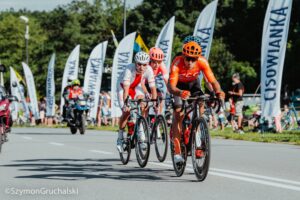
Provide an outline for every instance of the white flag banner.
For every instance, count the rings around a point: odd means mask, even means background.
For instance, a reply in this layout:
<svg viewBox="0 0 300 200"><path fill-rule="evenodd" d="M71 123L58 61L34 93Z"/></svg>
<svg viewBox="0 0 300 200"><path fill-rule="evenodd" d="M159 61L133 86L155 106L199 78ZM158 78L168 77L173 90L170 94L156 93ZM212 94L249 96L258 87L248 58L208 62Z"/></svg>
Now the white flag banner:
<svg viewBox="0 0 300 200"><path fill-rule="evenodd" d="M209 58L210 51L213 38L213 35L215 23L217 8L218 0L214 0L204 8L198 18L195 26L193 35L199 37L201 41L202 55L203 56L207 59Z"/></svg>
<svg viewBox="0 0 300 200"><path fill-rule="evenodd" d="M173 16L165 25L161 31L156 41L155 47L157 47L161 48L164 53L165 57L164 58L164 62L169 72L171 62L172 50L173 39L174 33L175 20L175 16Z"/></svg>
<svg viewBox="0 0 300 200"><path fill-rule="evenodd" d="M111 88L111 103L112 101L111 108L111 116L114 117L120 117L122 113L121 110L118 94L118 86L119 84L125 69L128 64L132 63L133 51L136 32L133 32L122 39L117 48L114 55L112 71Z"/></svg>
<svg viewBox="0 0 300 200"><path fill-rule="evenodd" d="M108 41L106 41L97 45L92 51L89 58L86 69L85 73L84 84L84 91L90 94L91 94L92 99L90 111L90 117L94 119L96 119L98 107L99 99L99 95L101 87L102 76L107 46Z"/></svg>
<svg viewBox="0 0 300 200"><path fill-rule="evenodd" d="M156 41L155 47L159 47L164 53L164 62L169 73L170 69L172 53L172 48L174 32L175 20L175 16L173 16L173 17L169 19L169 21L165 24L160 33ZM165 94L166 94L167 88L164 81L163 77L161 75L157 75L155 79L156 83L156 87Z"/></svg>
<svg viewBox="0 0 300 200"><path fill-rule="evenodd" d="M64 70L63 79L62 81L61 96L60 113L62 114L64 102L64 98L62 96L64 88L67 86L67 82L68 78L72 76L72 77L77 78L78 76L79 57L80 49L80 45L77 45L73 50L69 56L66 63Z"/></svg>
<svg viewBox="0 0 300 200"><path fill-rule="evenodd" d="M22 104L25 115L25 116L28 120L29 116L29 109L27 104L26 101L24 94L24 89L23 85L20 85L15 71L11 66L10 68L10 76L11 80L10 84L12 91L12 95L16 96L21 104ZM15 107L18 112L19 105Z"/></svg>
<svg viewBox="0 0 300 200"><path fill-rule="evenodd" d="M10 69L10 83L11 93L12 95L17 97L19 101L21 101L21 97L20 92L18 86L18 80L14 70L11 66ZM13 105L12 116L13 121L17 120L18 116L18 107L19 103L14 101L13 100L12 105Z"/></svg>
<svg viewBox="0 0 300 200"><path fill-rule="evenodd" d="M18 87L19 83L18 84L18 79L14 70L11 66L10 69L10 83L11 93L12 95L17 97L19 101L21 101L21 97L20 92Z"/></svg>
<svg viewBox="0 0 300 200"><path fill-rule="evenodd" d="M38 103L36 93L35 83L34 80L33 75L30 69L26 63L22 62L22 64L26 80L27 87L27 91L29 96L30 102L30 109L32 113L36 120L40 118L39 115Z"/></svg>
<svg viewBox="0 0 300 200"><path fill-rule="evenodd" d="M54 55L52 55L48 65L48 70L46 84L46 116L49 117L53 117L55 114L55 86L54 75L55 57L55 53L52 54Z"/></svg>
<svg viewBox="0 0 300 200"><path fill-rule="evenodd" d="M265 16L262 41L261 58L261 95L262 117L274 117L280 115L280 97L282 77L283 68L285 56L289 25L292 6L292 0L270 0L268 6L267 11Z"/></svg>

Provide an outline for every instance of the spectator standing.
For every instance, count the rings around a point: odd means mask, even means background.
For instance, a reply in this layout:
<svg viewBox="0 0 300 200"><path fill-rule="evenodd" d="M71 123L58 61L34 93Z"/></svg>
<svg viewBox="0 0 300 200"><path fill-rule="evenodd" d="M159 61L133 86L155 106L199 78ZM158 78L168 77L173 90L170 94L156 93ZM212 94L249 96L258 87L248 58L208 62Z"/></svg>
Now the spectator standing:
<svg viewBox="0 0 300 200"><path fill-rule="evenodd" d="M98 97L99 99L97 113L97 127L101 127L102 119L102 112L103 98L102 93L99 93L99 97Z"/></svg>
<svg viewBox="0 0 300 200"><path fill-rule="evenodd" d="M45 122L46 105L46 101L45 98L41 98L38 105L40 114L41 124L45 125L46 120Z"/></svg>
<svg viewBox="0 0 300 200"><path fill-rule="evenodd" d="M244 90L244 86L240 80L240 77L238 73L234 73L232 76L233 85L230 91L228 92L233 102L235 109L235 116L238 117L238 127L237 132L241 134L243 134L242 119L243 121L243 108L244 104L243 99Z"/></svg>

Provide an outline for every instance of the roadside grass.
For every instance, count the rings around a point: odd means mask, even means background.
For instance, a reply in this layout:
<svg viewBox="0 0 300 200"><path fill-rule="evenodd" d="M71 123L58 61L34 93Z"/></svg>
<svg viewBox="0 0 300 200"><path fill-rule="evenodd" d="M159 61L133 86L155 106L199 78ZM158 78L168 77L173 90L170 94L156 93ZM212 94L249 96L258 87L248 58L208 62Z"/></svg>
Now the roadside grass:
<svg viewBox="0 0 300 200"><path fill-rule="evenodd" d="M300 130L286 131L282 133L260 133L247 131L246 130L244 134L235 133L229 128L227 128L223 131L217 130L211 130L210 133L212 137L222 138L226 139L241 140L258 142L273 143L286 143L291 144L300 145Z"/></svg>
<svg viewBox="0 0 300 200"><path fill-rule="evenodd" d="M226 129L222 131L220 130L210 130L210 135L214 138L220 138L227 139L240 140L257 142L274 143L284 143L289 144L300 145L300 130L285 131L282 133L260 133L248 131L246 130L244 134L242 134L234 133L231 128L224 128ZM98 126L88 126L87 129L92 130L107 131L111 131L115 132L118 131L118 127L106 126L96 127ZM39 128L66 128L68 127L64 124L60 124L62 125L54 125L50 127L49 126L41 125L33 126ZM14 127L33 127L29 125L19 126L14 125Z"/></svg>

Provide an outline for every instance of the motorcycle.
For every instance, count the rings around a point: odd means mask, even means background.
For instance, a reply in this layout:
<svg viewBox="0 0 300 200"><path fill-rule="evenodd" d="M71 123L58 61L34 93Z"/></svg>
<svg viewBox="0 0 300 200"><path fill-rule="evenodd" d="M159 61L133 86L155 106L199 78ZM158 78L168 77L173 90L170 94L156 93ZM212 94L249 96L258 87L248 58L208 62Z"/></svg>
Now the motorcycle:
<svg viewBox="0 0 300 200"><path fill-rule="evenodd" d="M1 153L2 145L3 144L8 141L7 136L7 132L8 134L11 130L11 127L13 123L11 115L10 105L12 101L17 101L17 98L14 96L6 96L0 100L0 151Z"/></svg>
<svg viewBox="0 0 300 200"><path fill-rule="evenodd" d="M88 97L86 95L84 96L80 96L80 97L76 99L72 99L69 101L68 120L68 127L70 127L70 130L72 134L76 134L78 128L80 134L84 134L86 129L87 114L88 114L90 107L87 102L88 101Z"/></svg>

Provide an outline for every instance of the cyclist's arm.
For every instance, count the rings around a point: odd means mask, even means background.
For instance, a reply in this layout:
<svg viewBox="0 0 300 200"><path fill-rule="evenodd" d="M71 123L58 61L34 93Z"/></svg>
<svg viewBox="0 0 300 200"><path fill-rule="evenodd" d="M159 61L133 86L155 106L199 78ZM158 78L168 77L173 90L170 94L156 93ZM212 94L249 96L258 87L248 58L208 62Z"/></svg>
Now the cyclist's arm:
<svg viewBox="0 0 300 200"><path fill-rule="evenodd" d="M157 91L155 85L154 73L153 72L151 68L150 67L147 69L151 69L146 72L147 74L147 80L151 91L152 99L156 99L157 97Z"/></svg>
<svg viewBox="0 0 300 200"><path fill-rule="evenodd" d="M203 76L205 81L205 85L207 89L211 92L215 91L214 90L211 83L209 82L208 81L206 77L205 76L204 74Z"/></svg>
<svg viewBox="0 0 300 200"><path fill-rule="evenodd" d="M150 88L151 89L152 99L157 99L157 91L155 86Z"/></svg>
<svg viewBox="0 0 300 200"><path fill-rule="evenodd" d="M209 83L211 84L215 92L218 93L222 92L222 90L219 83L216 79L206 59L204 58L200 58L198 61L201 66L202 66L202 70Z"/></svg>
<svg viewBox="0 0 300 200"><path fill-rule="evenodd" d="M123 100L125 101L127 98L129 94L129 89L130 85L123 85L123 92L124 90L123 95ZM125 105L125 102L123 102L124 104L122 105Z"/></svg>
<svg viewBox="0 0 300 200"><path fill-rule="evenodd" d="M149 93L148 92L145 81L142 81L141 84L142 89L145 94Z"/></svg>
<svg viewBox="0 0 300 200"><path fill-rule="evenodd" d="M130 82L132 74L129 68L126 68L124 73L123 76L124 74L123 79L123 101L124 101L126 100L129 94ZM123 106L126 103L124 102Z"/></svg>
<svg viewBox="0 0 300 200"><path fill-rule="evenodd" d="M166 86L168 83L169 76L168 71L164 63L162 61L161 67L160 65L161 72L163 76L163 78L165 82Z"/></svg>
<svg viewBox="0 0 300 200"><path fill-rule="evenodd" d="M176 96L180 96L181 94L181 90L177 88L178 79L179 75L179 70L176 66L172 66L171 69L171 70L168 83L168 89L170 93Z"/></svg>

